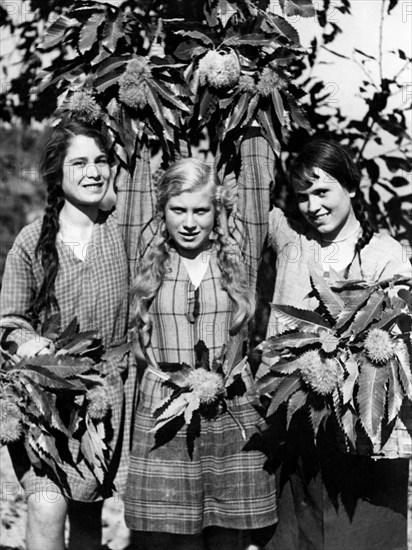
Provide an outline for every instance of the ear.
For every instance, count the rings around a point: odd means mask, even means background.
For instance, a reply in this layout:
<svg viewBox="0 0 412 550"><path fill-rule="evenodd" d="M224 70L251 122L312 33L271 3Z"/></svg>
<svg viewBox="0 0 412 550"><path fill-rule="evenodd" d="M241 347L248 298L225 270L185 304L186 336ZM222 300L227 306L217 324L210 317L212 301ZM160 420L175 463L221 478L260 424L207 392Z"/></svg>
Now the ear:
<svg viewBox="0 0 412 550"><path fill-rule="evenodd" d="M349 192L349 196L352 200L355 196L356 194L356 191L351 191Z"/></svg>

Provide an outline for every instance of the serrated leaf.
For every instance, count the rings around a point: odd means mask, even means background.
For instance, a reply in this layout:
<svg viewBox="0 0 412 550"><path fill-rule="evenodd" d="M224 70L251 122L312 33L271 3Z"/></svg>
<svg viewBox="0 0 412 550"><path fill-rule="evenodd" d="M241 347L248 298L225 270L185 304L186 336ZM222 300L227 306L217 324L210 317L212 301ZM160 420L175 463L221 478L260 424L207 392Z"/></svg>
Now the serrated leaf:
<svg viewBox="0 0 412 550"><path fill-rule="evenodd" d="M104 452L107 448L105 443L100 436L94 424L90 418L86 417L86 426L87 428L82 437L80 443L80 449L86 463L97 479L102 484L104 480L104 475L107 470L107 467Z"/></svg>
<svg viewBox="0 0 412 550"><path fill-rule="evenodd" d="M332 331L330 331L326 330L321 332L320 340L322 347L322 348L325 352L326 353L333 353L337 348L340 342L339 337L338 339Z"/></svg>
<svg viewBox="0 0 412 550"><path fill-rule="evenodd" d="M63 40L65 34L68 29L80 26L79 22L72 18L70 18L65 15L61 15L47 28L45 36L43 41L39 47L39 49L44 50L48 50L53 48L60 44Z"/></svg>
<svg viewBox="0 0 412 550"><path fill-rule="evenodd" d="M315 16L316 12L314 7L312 4L311 0L286 0L285 13L286 17L300 16L306 18Z"/></svg>
<svg viewBox="0 0 412 550"><path fill-rule="evenodd" d="M239 375L241 375L248 365L248 358L246 355L242 360L237 363L225 377L224 379L224 383L226 387L229 387L233 382L235 378ZM225 368L223 368L224 373L225 372Z"/></svg>
<svg viewBox="0 0 412 550"><path fill-rule="evenodd" d="M396 363L391 362L389 369L389 379L387 397L387 407L388 423L390 423L395 419L398 414L402 404L404 397L404 391L400 383L398 375L398 369Z"/></svg>
<svg viewBox="0 0 412 550"><path fill-rule="evenodd" d="M412 390L411 369L409 361L409 357L406 349L402 352L401 348L397 348L395 361L398 367L398 372L399 378L406 396L412 401Z"/></svg>
<svg viewBox="0 0 412 550"><path fill-rule="evenodd" d="M93 438L89 431L90 430L86 430L81 439L80 444L80 450L84 461L90 469L94 474L99 482L102 483L104 479L104 475L102 470L96 463L96 458L94 446Z"/></svg>
<svg viewBox="0 0 412 550"><path fill-rule="evenodd" d="M29 362L25 365L25 370L33 370L37 371L38 367L42 367L49 374L60 377L64 379L81 375L89 371L95 367L94 363L89 358L75 358L64 355L62 356L38 356L31 358Z"/></svg>
<svg viewBox="0 0 412 550"><path fill-rule="evenodd" d="M122 74L128 61L131 59L131 55L125 55L123 56L110 56L110 58L103 60L96 71L96 78L102 77L108 74L113 71L119 71L119 74Z"/></svg>
<svg viewBox="0 0 412 550"><path fill-rule="evenodd" d="M211 39L206 35L205 34L198 31L184 30L175 31L175 34L181 36L190 38L206 46L214 48L214 43L212 39Z"/></svg>
<svg viewBox="0 0 412 550"><path fill-rule="evenodd" d="M61 330L61 317L60 313L56 313L47 317L44 322L42 326L42 336L43 336L52 340L55 340L58 335L60 334Z"/></svg>
<svg viewBox="0 0 412 550"><path fill-rule="evenodd" d="M246 395L255 403L259 403L259 397L263 395L269 394L276 391L284 379L283 377L279 377L275 378L272 373L266 373L249 388Z"/></svg>
<svg viewBox="0 0 412 550"><path fill-rule="evenodd" d="M371 440L376 436L385 411L386 392L389 376L389 370L386 366L380 367L375 367L365 359L360 368L360 372L358 380L358 392L356 397L359 408L361 422Z"/></svg>
<svg viewBox="0 0 412 550"><path fill-rule="evenodd" d="M257 118L266 137L268 141L276 155L279 155L281 148L280 143L276 135L273 123L272 118L266 109L259 108L257 111Z"/></svg>
<svg viewBox="0 0 412 550"><path fill-rule="evenodd" d="M344 413L341 418L342 428L343 426L344 433L355 450L356 446L356 421L357 421L356 417L351 410L347 409Z"/></svg>
<svg viewBox="0 0 412 550"><path fill-rule="evenodd" d="M149 92L147 95L148 103L161 127L164 135L162 136L158 136L173 142L173 137L170 132L170 129L167 124L164 116L162 103L159 99L155 89L151 81L145 80Z"/></svg>
<svg viewBox="0 0 412 550"><path fill-rule="evenodd" d="M307 393L302 390L297 390L291 397L288 402L287 409L287 418L286 425L288 430L292 418L295 412L303 407L306 403L307 397Z"/></svg>
<svg viewBox="0 0 412 550"><path fill-rule="evenodd" d="M168 374L168 380L173 384L181 388L186 388L188 384L188 378L190 374L193 370L193 368L188 366L185 364L178 364L178 369ZM161 362L159 366L162 366Z"/></svg>
<svg viewBox="0 0 412 550"><path fill-rule="evenodd" d="M170 403L158 417L157 415L156 424L154 430L158 430L161 426L168 422L171 418L183 414L185 409L190 401L190 396L187 394L190 392L184 392L177 397L173 399Z"/></svg>
<svg viewBox="0 0 412 550"><path fill-rule="evenodd" d="M301 360L302 359L298 358L296 359L286 363L285 362L274 364L276 365L272 366L270 370L277 373L278 374L291 374L297 370L301 367Z"/></svg>
<svg viewBox="0 0 412 550"><path fill-rule="evenodd" d="M412 307L412 293L408 290L404 289L400 289L397 294L399 298L401 298L408 306Z"/></svg>
<svg viewBox="0 0 412 550"><path fill-rule="evenodd" d="M282 125L284 124L284 107L282 98L279 92L276 88L273 88L271 95L275 112L281 126Z"/></svg>
<svg viewBox="0 0 412 550"><path fill-rule="evenodd" d="M305 113L302 108L301 108L291 93L284 92L284 96L289 107L290 112L292 119L298 127L302 128L310 132L311 128Z"/></svg>
<svg viewBox="0 0 412 550"><path fill-rule="evenodd" d="M175 49L174 54L175 57L182 60L188 61L199 56L204 54L210 49L206 46L199 46L199 42L193 40L187 40L183 42Z"/></svg>
<svg viewBox="0 0 412 550"><path fill-rule="evenodd" d="M353 318L357 311L366 303L371 293L370 289L359 295L358 288L356 293L352 293L344 298L345 305L338 317L335 327L336 331L340 329Z"/></svg>
<svg viewBox="0 0 412 550"><path fill-rule="evenodd" d="M267 416L274 414L279 407L283 402L286 402L291 395L298 390L301 389L301 380L299 376L291 375L286 378L281 383L276 390L272 398L269 408L267 412Z"/></svg>
<svg viewBox="0 0 412 550"><path fill-rule="evenodd" d="M106 14L103 12L94 12L81 29L78 43L79 51L83 54L91 49L96 42L97 38L97 34L100 26L105 20Z"/></svg>
<svg viewBox="0 0 412 550"><path fill-rule="evenodd" d="M322 316L315 312L310 310L302 309L291 306L275 304L271 304L271 308L278 314L281 321L291 321L291 323L296 325L300 330L307 331L313 331L313 329L321 327L331 329L331 327L327 321L322 318Z"/></svg>
<svg viewBox="0 0 412 550"><path fill-rule="evenodd" d="M124 36L122 21L123 16L121 10L117 15L116 19L107 21L107 24L103 33L102 46L108 50L113 53L115 52L118 40Z"/></svg>
<svg viewBox="0 0 412 550"><path fill-rule="evenodd" d="M311 404L309 404L309 416L311 427L312 427L315 439L316 439L321 423L329 417L330 411L325 407L320 409L316 408Z"/></svg>
<svg viewBox="0 0 412 550"><path fill-rule="evenodd" d="M247 112L250 100L251 99L251 95L247 93L242 93L238 101L235 105L230 116L225 123L225 134L231 131L241 127L242 120Z"/></svg>
<svg viewBox="0 0 412 550"><path fill-rule="evenodd" d="M209 121L213 112L215 112L218 105L218 100L217 96L211 93L207 87L203 93L199 103L199 114L201 121L202 125L207 124Z"/></svg>
<svg viewBox="0 0 412 550"><path fill-rule="evenodd" d="M96 78L94 82L94 87L98 93L102 93L107 90L111 86L118 85L119 81L119 78L124 72L123 68L119 66L119 67L110 72L107 73L102 76Z"/></svg>
<svg viewBox="0 0 412 550"><path fill-rule="evenodd" d="M160 447L166 444L173 439L185 424L184 419L182 415L170 419L168 423L156 430L155 437L155 441L152 450Z"/></svg>
<svg viewBox="0 0 412 550"><path fill-rule="evenodd" d="M54 442L54 438L48 434L42 432L35 438L32 433L29 432L28 438L28 442L33 451L36 453L40 460L40 462L43 462L49 466L54 472L57 478L61 480L57 466L61 461L59 454L57 450Z"/></svg>
<svg viewBox="0 0 412 550"><path fill-rule="evenodd" d="M262 351L264 356L272 357L276 355L278 351L287 348L299 348L307 345L319 343L321 341L321 337L318 333L310 332L298 332L296 333L291 333L283 334L269 338L258 345L258 349Z"/></svg>
<svg viewBox="0 0 412 550"><path fill-rule="evenodd" d="M130 341L120 345L109 348L103 355L101 359L103 361L107 361L116 358L120 358L131 350L134 343Z"/></svg>
<svg viewBox="0 0 412 550"><path fill-rule="evenodd" d="M200 400L198 396L191 392L190 397L190 401L189 401L187 406L184 411L184 415L185 423L189 425L191 423L193 414L200 406Z"/></svg>
<svg viewBox="0 0 412 550"><path fill-rule="evenodd" d="M372 322L381 318L382 312L382 307L385 296L384 292L374 292L370 297L364 308L357 313L351 326L351 330L356 335L360 333L368 327Z"/></svg>
<svg viewBox="0 0 412 550"><path fill-rule="evenodd" d="M287 38L291 43L298 46L300 42L299 35L295 28L282 17L270 13L270 20L271 26L275 28L279 33Z"/></svg>
<svg viewBox="0 0 412 550"><path fill-rule="evenodd" d="M200 340L195 344L194 348L196 360L195 363L195 368L202 368L207 371L211 370L210 369L210 353L208 348L203 340Z"/></svg>
<svg viewBox="0 0 412 550"><path fill-rule="evenodd" d="M37 383L44 389L76 390L82 389L83 387L81 383L75 380L67 380L42 367L36 367L36 370L27 368L25 370L23 374L22 372L21 378L32 383Z"/></svg>
<svg viewBox="0 0 412 550"><path fill-rule="evenodd" d="M388 328L388 326L393 324L399 317L402 313L402 310L398 309L386 309L383 313L381 318L380 321L375 324L374 323L372 328L377 328L381 329Z"/></svg>
<svg viewBox="0 0 412 550"><path fill-rule="evenodd" d="M189 107L184 104L179 98L177 98L172 90L170 90L159 81L152 79L150 84L157 92L161 96L168 102L186 114L190 113Z"/></svg>
<svg viewBox="0 0 412 550"><path fill-rule="evenodd" d="M199 412L194 411L193 415L189 424L187 428L186 437L188 453L191 460L193 459L194 445L196 438L200 436L201 430L201 418Z"/></svg>
<svg viewBox="0 0 412 550"><path fill-rule="evenodd" d="M68 336L69 337L59 339L59 349L63 349L68 352L72 353L72 349L80 343L85 344L94 344L96 340L101 341L98 337L98 332L94 330L80 332L74 335Z"/></svg>
<svg viewBox="0 0 412 550"><path fill-rule="evenodd" d="M222 46L236 47L239 46L248 46L265 47L270 46L274 44L279 44L279 33L266 34L264 33L252 33L246 34L232 36L226 39L222 42Z"/></svg>
<svg viewBox="0 0 412 550"><path fill-rule="evenodd" d="M312 285L320 302L327 310L333 319L337 319L339 315L345 307L344 301L335 293L332 290L323 277L320 277L317 272L311 269L310 274Z"/></svg>
<svg viewBox="0 0 412 550"><path fill-rule="evenodd" d="M61 346L62 347L66 341L70 341L70 339L74 337L79 331L79 324L76 316L75 316L63 331L59 337L56 341L55 344L57 348Z"/></svg>
<svg viewBox="0 0 412 550"><path fill-rule="evenodd" d="M359 369L358 364L355 358L352 354L348 354L343 361L345 371L349 374L344 380L342 385L342 389L343 403L345 405L350 402L353 398L354 394L354 387L359 375Z"/></svg>

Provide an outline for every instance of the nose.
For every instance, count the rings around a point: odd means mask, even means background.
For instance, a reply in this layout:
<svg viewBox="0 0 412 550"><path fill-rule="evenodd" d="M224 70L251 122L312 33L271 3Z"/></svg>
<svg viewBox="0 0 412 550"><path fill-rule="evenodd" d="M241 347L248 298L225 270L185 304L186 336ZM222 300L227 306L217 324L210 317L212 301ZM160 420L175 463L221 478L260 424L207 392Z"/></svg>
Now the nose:
<svg viewBox="0 0 412 550"><path fill-rule="evenodd" d="M100 176L100 170L96 163L89 163L86 167L85 172L86 170L85 176L90 179L98 179Z"/></svg>
<svg viewBox="0 0 412 550"><path fill-rule="evenodd" d="M314 195L313 196L309 195L308 198L307 209L308 207L308 212L312 213L316 213L320 208L321 206L319 197Z"/></svg>
<svg viewBox="0 0 412 550"><path fill-rule="evenodd" d="M185 230L192 231L196 228L196 224L193 213L191 212L187 212L184 219L183 225Z"/></svg>

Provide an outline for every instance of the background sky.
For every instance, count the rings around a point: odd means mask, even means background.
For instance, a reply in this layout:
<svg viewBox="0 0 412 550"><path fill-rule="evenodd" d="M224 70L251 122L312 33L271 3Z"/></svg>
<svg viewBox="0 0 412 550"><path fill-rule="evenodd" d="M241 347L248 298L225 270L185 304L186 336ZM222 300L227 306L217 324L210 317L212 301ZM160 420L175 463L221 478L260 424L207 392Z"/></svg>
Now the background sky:
<svg viewBox="0 0 412 550"><path fill-rule="evenodd" d="M367 77L359 64L365 58L355 52L355 48L378 59L379 51L381 16L382 0L351 0L351 16L339 14L333 7L329 11L329 19L335 22L342 28L342 32L330 46L333 50L352 59L349 60L342 59L324 50L320 58L324 64L317 66L314 74L322 77L332 94L330 100L337 102L344 112L359 116L363 115L364 103L356 95L356 91L360 82ZM412 0L401 0L393 11L384 18L382 32L383 39L382 46L382 75L390 78L404 67L399 61L398 56L387 52L402 49L408 57L412 57ZM302 45L306 48L314 36L319 36L321 31L318 25L314 24L313 19L293 18L289 21L296 27L300 34ZM397 104L410 104L412 99L412 76L410 67L400 75L400 80L403 84L403 92L391 99ZM365 65L365 69L370 73L375 82L379 82L379 66L377 62L370 60ZM387 10L388 4L386 0L385 5Z"/></svg>

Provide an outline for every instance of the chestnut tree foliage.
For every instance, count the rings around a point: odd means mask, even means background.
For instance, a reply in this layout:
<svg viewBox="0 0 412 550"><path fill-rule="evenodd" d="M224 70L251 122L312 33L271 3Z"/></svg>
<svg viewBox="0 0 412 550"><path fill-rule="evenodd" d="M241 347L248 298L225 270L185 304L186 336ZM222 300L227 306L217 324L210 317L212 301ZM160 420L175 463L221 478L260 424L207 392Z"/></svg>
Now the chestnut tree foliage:
<svg viewBox="0 0 412 550"><path fill-rule="evenodd" d="M278 157L278 191L282 192L289 158L312 136L333 138L351 148L367 179L366 192L377 224L401 239L410 238L408 179L412 166L409 153L411 140L406 123L409 105L401 99L401 72L410 68L411 59L400 49L391 53L404 62L403 70L393 75L383 75L382 61L358 50L356 54L366 76L359 89L354 91L364 102L364 115L355 120L327 102L330 91L321 79L312 76L322 50L326 48L339 58L346 57L333 49L333 40L342 31L330 11L347 17L351 8L349 0L279 0L274 7L269 0L205 0L197 2L144 0L26 0L20 3L26 16L18 18L4 5L0 9L0 24L14 34L21 57L21 70L0 93L0 117L5 122L46 120L58 110L59 114L79 117L99 125L108 133L119 160L131 173L143 144L154 138L162 150L165 165L173 159L183 142L194 146L205 136L222 166L227 165L253 119L257 121ZM301 47L298 33L291 23L293 16L309 17L322 28L322 38L313 40L308 51ZM381 23L397 6L399 0L381 0ZM390 151L372 155L371 143L385 143L391 138ZM379 83L368 76L371 63L379 66ZM388 98L398 94L399 105L388 107Z"/></svg>

